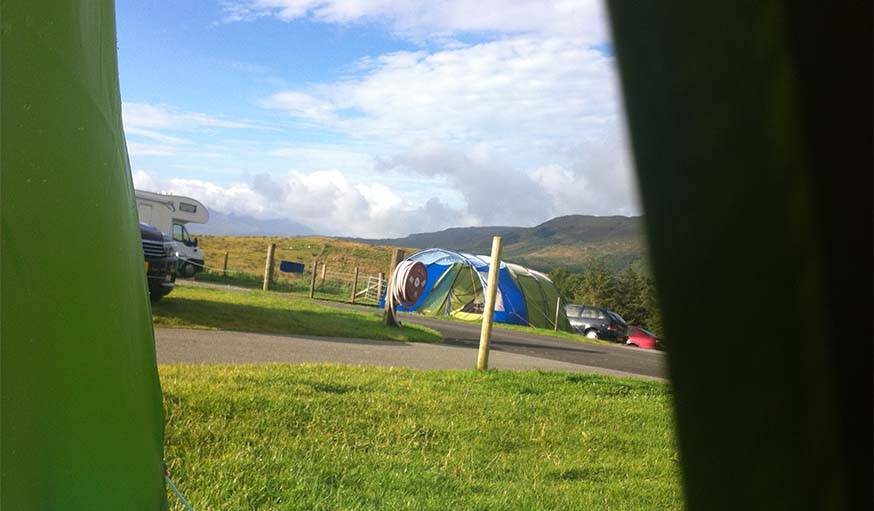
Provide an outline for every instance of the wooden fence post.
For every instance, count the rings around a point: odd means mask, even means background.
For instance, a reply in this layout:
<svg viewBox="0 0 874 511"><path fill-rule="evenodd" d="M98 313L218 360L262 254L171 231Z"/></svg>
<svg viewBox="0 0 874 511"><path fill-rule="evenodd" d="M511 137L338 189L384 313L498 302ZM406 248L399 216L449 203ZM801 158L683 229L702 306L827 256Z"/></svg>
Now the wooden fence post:
<svg viewBox="0 0 874 511"><path fill-rule="evenodd" d="M557 331L559 330L559 314L561 303L561 297L560 294L557 298L556 304L555 319L554 326L554 330Z"/></svg>
<svg viewBox="0 0 874 511"><path fill-rule="evenodd" d="M325 283L326 275L327 262L326 261L322 263L322 267L320 277L320 287L324 287Z"/></svg>
<svg viewBox="0 0 874 511"><path fill-rule="evenodd" d="M228 255L229 255L227 251L225 251L224 254L223 261L222 276L225 277L227 276L227 271Z"/></svg>
<svg viewBox="0 0 874 511"><path fill-rule="evenodd" d="M352 288L351 295L351 304L355 304L356 295L357 287L359 276L359 268L355 266L354 271L354 275Z"/></svg>
<svg viewBox="0 0 874 511"><path fill-rule="evenodd" d="M488 363L490 344L490 338L492 327L500 267L500 263L502 248L502 236L494 236L493 241L486 293L482 323L479 349L477 361L477 370L486 370L488 367Z"/></svg>
<svg viewBox="0 0 874 511"><path fill-rule="evenodd" d="M270 284L272 280L273 272L275 245L273 242L268 247L267 255L265 265L265 269L263 285L263 290L268 292Z"/></svg>
<svg viewBox="0 0 874 511"><path fill-rule="evenodd" d="M318 262L317 258L314 258L312 264L312 271L310 283L309 294L309 298L314 298L314 295L316 278Z"/></svg>

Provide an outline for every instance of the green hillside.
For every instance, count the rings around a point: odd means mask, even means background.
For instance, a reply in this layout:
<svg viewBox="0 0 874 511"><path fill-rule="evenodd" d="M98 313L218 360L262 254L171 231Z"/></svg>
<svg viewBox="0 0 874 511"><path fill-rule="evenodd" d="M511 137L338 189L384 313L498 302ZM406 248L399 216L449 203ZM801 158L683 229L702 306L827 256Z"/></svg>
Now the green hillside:
<svg viewBox="0 0 874 511"><path fill-rule="evenodd" d="M408 255L419 249L436 247L479 254L490 254L492 235L504 236L504 259L546 272L558 266L579 272L591 258L603 258L611 270L619 271L629 265L639 265L646 262L642 218L617 216L603 217L575 215L555 218L532 228L506 226L453 228L438 232L413 234L404 238L375 240L330 238L318 236L294 237L242 236L200 236L200 246L204 249L207 267L221 268L224 251L229 251L228 268L257 275L263 274L266 247L270 243L276 243L276 258L302 262L309 267L314 256L328 263L329 268L348 272L357 265L363 274L375 274L388 268L392 246L403 247ZM294 278L283 275L278 278Z"/></svg>
<svg viewBox="0 0 874 511"><path fill-rule="evenodd" d="M581 270L591 258L604 258L609 268L618 271L629 265L645 263L645 242L641 217L571 215L558 217L531 228L505 226L452 228L437 232L413 234L404 238L373 240L353 240L376 245L390 245L421 248L437 247L480 254L489 254L493 235L503 235L505 259L544 271L560 266L573 270Z"/></svg>

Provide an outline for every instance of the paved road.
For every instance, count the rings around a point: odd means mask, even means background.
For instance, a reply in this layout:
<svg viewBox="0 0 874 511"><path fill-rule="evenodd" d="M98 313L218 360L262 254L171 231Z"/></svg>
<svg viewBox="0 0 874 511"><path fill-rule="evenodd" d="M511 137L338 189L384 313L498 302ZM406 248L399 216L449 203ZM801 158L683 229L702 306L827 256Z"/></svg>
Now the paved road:
<svg viewBox="0 0 874 511"><path fill-rule="evenodd" d="M497 326L493 331L491 341L492 351L511 353L584 366L592 366L617 371L658 378L666 378L665 353L618 345L608 345L584 343L501 329ZM424 325L439 331L444 337L444 344L477 348L479 343L480 326L436 319L407 316L404 320Z"/></svg>
<svg viewBox="0 0 874 511"><path fill-rule="evenodd" d="M475 365L477 350L472 346L447 343L438 344L301 336L289 336L220 331L156 328L155 332L158 362L162 364L187 363L191 364L284 363L332 363L425 369L471 369ZM490 353L490 368L504 370L545 370L583 372L652 379L659 379L620 371L496 350Z"/></svg>
<svg viewBox="0 0 874 511"><path fill-rule="evenodd" d="M469 368L474 365L479 338L480 325L402 314L402 320L424 325L441 332L445 341L439 345L385 341L347 340L297 336L269 336L228 332L166 331L156 330L160 363L219 363L272 361L295 362L327 362L389 365L422 368ZM492 337L490 366L496 368L574 370L660 379L667 378L665 353L618 345L584 343L502 329L496 325ZM356 306L334 302L320 301L326 306L378 313L373 307ZM218 342L211 345L205 341L213 337Z"/></svg>
<svg viewBox="0 0 874 511"><path fill-rule="evenodd" d="M663 379L667 379L666 356L664 352L608 343L587 343L503 329L497 323L493 329L491 341L491 350L518 354L573 364L598 367L610 370ZM444 336L444 344L477 348L479 343L480 325L432 318L409 314L401 314L401 320L423 325L439 331ZM353 305L319 300L321 304L332 307L357 310L364 312L380 312L373 307Z"/></svg>

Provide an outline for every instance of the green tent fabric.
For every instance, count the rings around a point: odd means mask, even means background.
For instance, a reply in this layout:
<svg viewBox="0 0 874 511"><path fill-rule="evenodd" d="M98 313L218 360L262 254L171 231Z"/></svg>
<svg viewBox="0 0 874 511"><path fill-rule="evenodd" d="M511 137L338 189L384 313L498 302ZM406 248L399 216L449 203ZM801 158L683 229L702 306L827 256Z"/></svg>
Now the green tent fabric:
<svg viewBox="0 0 874 511"><path fill-rule="evenodd" d="M62 2L2 1L2 134L0 192L0 276L2 299L0 306L0 432L0 477L3 483L0 506L4 510L62 509L67 510L151 510L167 508L162 472L163 413L132 183L122 128L117 66L114 3L110 0Z"/></svg>
<svg viewBox="0 0 874 511"><path fill-rule="evenodd" d="M481 305L485 302L481 286L473 268L462 263L455 263L443 274L425 298L418 310L425 315L449 315L467 312L477 303Z"/></svg>
<svg viewBox="0 0 874 511"><path fill-rule="evenodd" d="M528 316L528 323L532 326L543 328L553 328L555 319L555 309L560 293L553 283L546 275L512 263L507 263L508 268L514 280L520 288L524 297ZM571 331L571 327L566 315L562 309L559 313L559 321L558 330Z"/></svg>
<svg viewBox="0 0 874 511"><path fill-rule="evenodd" d="M451 315L462 319L481 320L485 299L484 288L491 258L433 248L413 254L407 259L424 263L428 273L426 291L417 303L409 307L398 306L398 310L413 311L430 316ZM494 319L498 322L553 329L558 315L558 329L566 331L572 330L562 305L559 301L559 292L550 279L542 273L512 263L502 262L498 279L498 294Z"/></svg>

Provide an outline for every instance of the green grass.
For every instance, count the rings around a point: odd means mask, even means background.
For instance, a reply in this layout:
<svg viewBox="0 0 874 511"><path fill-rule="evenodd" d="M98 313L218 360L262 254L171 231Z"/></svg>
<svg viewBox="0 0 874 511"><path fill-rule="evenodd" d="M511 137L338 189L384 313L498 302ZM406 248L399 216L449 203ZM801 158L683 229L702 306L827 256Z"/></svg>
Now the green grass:
<svg viewBox="0 0 874 511"><path fill-rule="evenodd" d="M401 328L391 328L383 326L379 314L341 310L315 303L310 300L276 293L265 293L261 291L233 291L177 286L171 294L152 306L154 325L160 327L230 330L261 333L291 334L427 342L438 342L443 338L437 331L418 325L406 325Z"/></svg>
<svg viewBox="0 0 874 511"><path fill-rule="evenodd" d="M277 264L282 259L304 263L309 272L313 257L318 257L320 262L327 262L329 270L351 272L357 265L362 275L388 271L392 248L387 246L379 246L318 236L298 237L236 236L213 236L203 235L198 237L199 247L204 251L205 265L221 270L225 252L228 252L228 269L258 276L263 275L265 263L267 246L272 243L276 244L275 257ZM279 280L287 276L276 271L276 275ZM405 253L409 255L417 250L407 248Z"/></svg>
<svg viewBox="0 0 874 511"><path fill-rule="evenodd" d="M284 510L318 510L577 509L668 510L683 506L670 408L670 388L665 384L582 374L525 372L424 371L337 366L262 365L258 366L160 366L166 413L166 458L174 481L198 511L233 509ZM175 496L169 495L173 510L182 510Z"/></svg>
<svg viewBox="0 0 874 511"><path fill-rule="evenodd" d="M347 301L351 292L354 268L359 268L359 290L363 289L369 278L375 279L379 273L388 271L392 247L371 245L357 242L317 236L298 237L234 236L212 236L204 235L198 237L200 247L204 252L206 271L195 276L196 280L261 290L267 246L272 243L276 245L274 264L274 280L271 286L272 290L304 296L308 296L313 257L318 258L320 278L322 265L326 263L328 271L324 282L318 277L315 295L320 299L336 301ZM280 260L300 262L305 265L305 274L290 274L279 271ZM226 251L228 255L226 276L221 274ZM406 248L406 256L417 250ZM359 297L359 301L366 302L365 298Z"/></svg>
<svg viewBox="0 0 874 511"><path fill-rule="evenodd" d="M261 290L263 285L263 276L246 273L234 273L230 272L226 275L213 272L204 272L196 274L195 281L226 285L256 290ZM346 302L350 299L351 289L351 283L343 283L326 280L323 285L317 278L317 284L314 294L314 298L324 300ZM271 291L294 294L299 297L309 297L309 278L304 279L299 277L291 278L287 277L275 280L270 287ZM374 304L373 300L369 300L368 304ZM185 279L179 282L184 286ZM366 301L359 297L358 302ZM360 287L364 286L363 282Z"/></svg>

